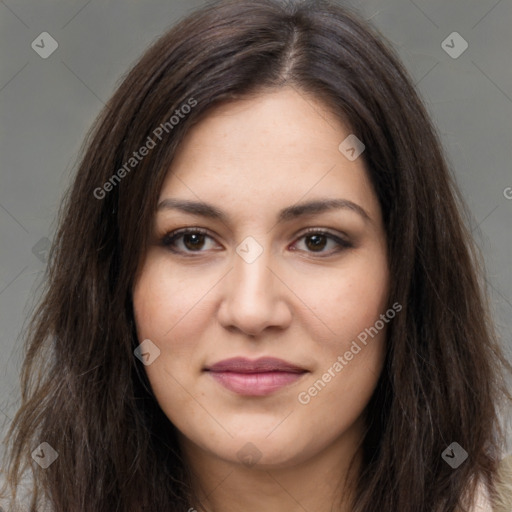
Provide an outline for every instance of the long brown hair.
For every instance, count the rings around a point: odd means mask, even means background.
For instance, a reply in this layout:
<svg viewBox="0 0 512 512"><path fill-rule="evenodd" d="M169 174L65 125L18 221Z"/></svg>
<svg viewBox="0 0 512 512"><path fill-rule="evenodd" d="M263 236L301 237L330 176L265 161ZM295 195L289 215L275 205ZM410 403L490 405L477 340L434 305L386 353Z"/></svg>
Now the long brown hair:
<svg viewBox="0 0 512 512"><path fill-rule="evenodd" d="M97 119L84 142L77 173L59 212L60 225L52 246L43 297L28 326L21 378L22 403L9 429L5 471L13 495L25 470L32 470L32 511L45 498L55 512L187 510L190 506L190 476L181 456L175 429L156 403L141 362L133 355L137 346L131 292L137 268L146 248L161 185L181 140L193 124L199 122L214 105L285 85L323 101L366 146L363 157L381 206L388 240L391 279L390 302L403 304L403 310L389 326L385 366L367 411L367 431L363 447L364 459L353 510L359 512L383 511L450 512L472 499L473 485L478 477L492 486L504 436L498 420L500 407L511 398L505 387L504 372L512 370L501 352L488 310L480 256L466 226L464 205L455 186L440 140L412 82L387 39L354 11L326 1L243 0L218 2L195 12L160 37L131 69ZM58 459L45 470L35 463L30 454L44 441L57 451ZM470 456L454 470L440 456L451 442L457 442ZM142 146L150 147L149 138L154 143L144 157L131 161Z"/></svg>

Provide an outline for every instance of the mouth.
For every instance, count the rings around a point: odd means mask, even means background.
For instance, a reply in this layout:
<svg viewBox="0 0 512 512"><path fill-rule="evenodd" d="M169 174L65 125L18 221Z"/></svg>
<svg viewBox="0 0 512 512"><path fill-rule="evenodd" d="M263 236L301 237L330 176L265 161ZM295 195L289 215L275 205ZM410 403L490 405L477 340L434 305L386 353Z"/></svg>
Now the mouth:
<svg viewBox="0 0 512 512"><path fill-rule="evenodd" d="M237 357L218 362L204 369L214 380L229 390L240 395L249 396L264 396L275 392L298 381L308 370L281 359L266 357L255 360L251 360L241 357Z"/></svg>

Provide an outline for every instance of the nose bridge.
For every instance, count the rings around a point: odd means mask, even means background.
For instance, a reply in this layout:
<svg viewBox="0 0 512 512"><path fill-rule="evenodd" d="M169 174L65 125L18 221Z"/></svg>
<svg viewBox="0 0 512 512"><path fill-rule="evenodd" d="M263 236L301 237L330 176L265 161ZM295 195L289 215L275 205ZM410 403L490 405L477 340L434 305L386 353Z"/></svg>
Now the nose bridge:
<svg viewBox="0 0 512 512"><path fill-rule="evenodd" d="M270 268L272 264L271 252L270 248L251 237L248 237L237 246L233 261L233 269L226 284L222 303L219 314L220 321L226 327L235 327L248 334L255 335L269 325L279 325L283 327L292 317L284 304L277 304L283 299L277 295L276 278Z"/></svg>
<svg viewBox="0 0 512 512"><path fill-rule="evenodd" d="M247 294L250 296L260 296L263 292L268 291L272 288L271 283L273 274L269 269L271 262L271 252L268 246L262 245L266 242L259 242L255 238L248 236L237 246L234 261L233 284L238 293Z"/></svg>

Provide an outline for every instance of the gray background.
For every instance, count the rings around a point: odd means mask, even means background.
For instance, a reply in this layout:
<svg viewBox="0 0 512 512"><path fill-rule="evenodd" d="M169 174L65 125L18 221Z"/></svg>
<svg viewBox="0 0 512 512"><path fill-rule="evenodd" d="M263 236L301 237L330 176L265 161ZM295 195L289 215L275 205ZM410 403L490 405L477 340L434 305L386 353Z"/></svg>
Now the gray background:
<svg viewBox="0 0 512 512"><path fill-rule="evenodd" d="M1 111L0 210L0 436L7 429L19 402L19 372L22 354L19 333L27 319L43 275L46 246L55 229L55 217L60 199L72 175L78 150L86 131L125 73L151 42L179 19L206 2L198 0L180 1L148 0L91 0L82 2L6 0L0 2L0 107ZM495 318L504 343L510 354L512 325L512 236L511 232L512 196L512 140L512 0L474 0L470 1L408 0L354 1L350 3L375 24L394 45L413 77L439 130L460 187L472 213L471 227L485 257ZM470 46L457 59L449 56L440 44L454 31L459 32ZM43 32L49 32L59 45L56 51L46 59L41 58L30 45Z"/></svg>

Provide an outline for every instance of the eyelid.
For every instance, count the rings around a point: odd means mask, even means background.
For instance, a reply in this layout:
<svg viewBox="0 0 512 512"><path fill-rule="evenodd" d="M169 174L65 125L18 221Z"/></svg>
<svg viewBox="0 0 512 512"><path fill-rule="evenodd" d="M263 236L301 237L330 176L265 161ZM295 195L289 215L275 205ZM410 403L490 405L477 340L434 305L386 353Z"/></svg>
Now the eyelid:
<svg viewBox="0 0 512 512"><path fill-rule="evenodd" d="M309 227L293 236L295 239L294 244L309 234L316 234L324 236L333 241L338 245L337 249L331 251L326 253L310 251L304 251L310 254L319 257L327 257L338 253L346 249L354 247L354 245L347 239L345 234L341 235L333 232L325 228L321 228ZM185 251L171 249L171 242L181 235L191 234L201 234L215 240L215 236L208 230L204 228L193 226L167 231L163 236L159 237L162 245L175 253L198 256L207 251Z"/></svg>
<svg viewBox="0 0 512 512"><path fill-rule="evenodd" d="M305 237L309 234L316 234L324 236L336 243L337 248L328 252L320 252L316 253L313 251L304 251L309 255L316 255L317 258L327 258L336 255L345 250L354 247L354 244L349 240L347 235L345 234L334 233L328 229L324 228L319 228L311 227L298 233L295 237L296 241L294 244Z"/></svg>
<svg viewBox="0 0 512 512"><path fill-rule="evenodd" d="M159 237L159 238L163 246L170 246L170 241L171 241L181 235L192 233L196 233L204 235L214 239L216 238L207 229L193 226L189 227L181 228L175 230L167 231L163 236ZM174 252L180 252L179 250ZM197 253L202 252L201 250Z"/></svg>
<svg viewBox="0 0 512 512"><path fill-rule="evenodd" d="M348 238L350 237L344 233L337 232L333 232L326 228L321 228L309 227L305 231L301 231L295 236L299 237L303 237L305 235L309 233L318 234L328 235L345 243L349 244ZM347 238L346 241L343 237Z"/></svg>

